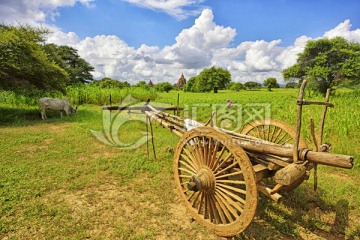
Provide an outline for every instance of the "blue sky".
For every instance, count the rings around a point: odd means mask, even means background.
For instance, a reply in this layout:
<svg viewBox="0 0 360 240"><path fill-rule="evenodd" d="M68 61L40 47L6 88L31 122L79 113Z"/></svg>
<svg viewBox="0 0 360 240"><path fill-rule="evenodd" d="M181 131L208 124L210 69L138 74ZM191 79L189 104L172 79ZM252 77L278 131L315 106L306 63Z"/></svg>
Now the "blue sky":
<svg viewBox="0 0 360 240"><path fill-rule="evenodd" d="M297 54L302 51L308 40L329 37L342 36L352 42L360 42L360 0L308 0L304 1L286 0L141 0L58 0L54 1L42 0L0 0L0 22L8 24L26 23L32 25L40 25L50 28L53 32L46 41L75 47L81 56L91 63L95 68L94 74L95 78L110 77L123 81L135 82L152 79L154 83L164 81L175 82L183 72L187 79L197 74L204 68L214 65L222 67L231 71L233 81L245 82L251 80L261 82L268 77L275 77L282 83L281 70L295 63Z"/></svg>
<svg viewBox="0 0 360 240"><path fill-rule="evenodd" d="M307 0L303 1L287 0L263 0L259 1L249 0L211 0L200 3L204 7L209 7L213 11L215 22L220 25L229 26L236 29L238 33L234 43L238 44L243 41L253 41L261 39L268 41L281 38L284 45L291 45L298 36L305 35L315 38L347 19L351 20L353 28L360 28L360 0ZM97 7L87 8L78 2L74 7L59 8L60 16L53 21L47 21L54 24L67 32L75 32L82 38L101 34L108 35L117 35L131 46L138 47L142 44L161 46L175 44L175 38L182 29L191 27L197 16L190 16L186 19L178 20L166 13L136 6L124 1L116 0L102 0L94 2Z"/></svg>

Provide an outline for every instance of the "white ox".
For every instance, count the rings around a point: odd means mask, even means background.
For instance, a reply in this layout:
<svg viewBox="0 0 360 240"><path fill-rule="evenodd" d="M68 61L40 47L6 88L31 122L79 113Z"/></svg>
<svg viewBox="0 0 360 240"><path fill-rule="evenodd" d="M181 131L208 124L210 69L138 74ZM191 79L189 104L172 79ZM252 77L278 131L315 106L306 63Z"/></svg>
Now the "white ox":
<svg viewBox="0 0 360 240"><path fill-rule="evenodd" d="M63 111L67 115L71 114L75 114L77 110L77 106L75 110L67 99L49 98L40 98L38 101L38 105L40 109L41 115L41 116L43 120L47 118L46 115L46 110L56 110L60 111L60 115L62 119L62 115Z"/></svg>

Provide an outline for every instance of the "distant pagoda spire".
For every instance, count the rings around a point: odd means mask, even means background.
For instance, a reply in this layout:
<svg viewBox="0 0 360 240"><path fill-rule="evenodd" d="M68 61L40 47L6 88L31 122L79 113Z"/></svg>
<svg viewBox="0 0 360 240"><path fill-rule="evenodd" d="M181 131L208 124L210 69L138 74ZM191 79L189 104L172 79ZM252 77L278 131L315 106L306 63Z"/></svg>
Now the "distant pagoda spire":
<svg viewBox="0 0 360 240"><path fill-rule="evenodd" d="M180 89L181 88L186 84L186 80L182 72L181 76L178 81L176 85L176 87Z"/></svg>
<svg viewBox="0 0 360 240"><path fill-rule="evenodd" d="M147 85L150 87L153 87L154 85L151 80L151 78Z"/></svg>

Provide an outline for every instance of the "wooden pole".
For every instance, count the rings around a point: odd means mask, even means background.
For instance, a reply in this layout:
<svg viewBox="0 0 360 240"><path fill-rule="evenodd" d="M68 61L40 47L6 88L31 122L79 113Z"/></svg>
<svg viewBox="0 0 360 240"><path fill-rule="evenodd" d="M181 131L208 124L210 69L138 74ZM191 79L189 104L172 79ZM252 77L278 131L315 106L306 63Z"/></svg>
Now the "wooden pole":
<svg viewBox="0 0 360 240"><path fill-rule="evenodd" d="M297 162L299 158L298 157L298 149L300 137L302 120L302 104L304 95L304 91L307 83L307 80L304 80L302 83L299 94L298 105L297 119L296 136L293 148L293 162Z"/></svg>
<svg viewBox="0 0 360 240"><path fill-rule="evenodd" d="M314 119L311 118L310 125L310 131L312 139L313 142L315 147L315 151L317 152L319 148L318 147L318 143L316 139L315 134ZM318 182L317 171L317 164L315 163L313 164L314 170L314 191L317 191Z"/></svg>
<svg viewBox="0 0 360 240"><path fill-rule="evenodd" d="M146 138L147 142L146 140L147 146L147 154L149 160L149 140L148 135L149 129L148 131L149 118L150 117L146 116Z"/></svg>
<svg viewBox="0 0 360 240"><path fill-rule="evenodd" d="M323 143L323 136L324 124L327 111L328 106L324 104L322 114L320 122L319 133L319 144L322 145ZM330 88L328 88L326 94L325 98L325 102L329 102L330 92Z"/></svg>
<svg viewBox="0 0 360 240"><path fill-rule="evenodd" d="M178 92L177 101L177 114L175 115L180 116L179 105L179 94Z"/></svg>
<svg viewBox="0 0 360 240"><path fill-rule="evenodd" d="M110 106L111 108L112 106L112 98L111 93L109 99L110 97L109 101L110 99ZM112 112L110 107L110 121L111 123L112 120Z"/></svg>
<svg viewBox="0 0 360 240"><path fill-rule="evenodd" d="M151 137L153 150L154 159L156 160L156 154L154 142L154 138L152 125L151 118L149 122L150 124Z"/></svg>

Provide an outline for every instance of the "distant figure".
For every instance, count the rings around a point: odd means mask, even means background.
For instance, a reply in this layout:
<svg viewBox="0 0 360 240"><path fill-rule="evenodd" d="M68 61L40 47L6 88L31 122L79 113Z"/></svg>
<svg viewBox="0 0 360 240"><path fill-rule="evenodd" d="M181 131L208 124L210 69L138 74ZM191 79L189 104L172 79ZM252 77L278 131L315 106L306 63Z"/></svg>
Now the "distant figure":
<svg viewBox="0 0 360 240"><path fill-rule="evenodd" d="M227 105L226 108L231 108L233 104L233 102L229 99L225 100L227 101Z"/></svg>

